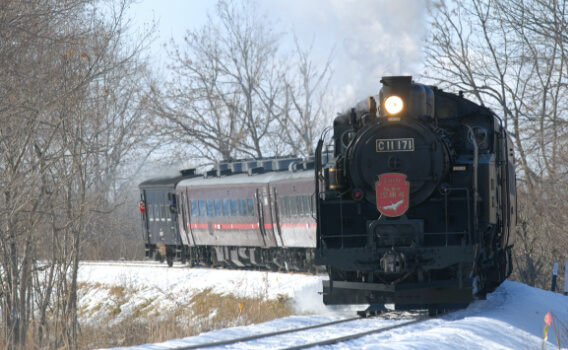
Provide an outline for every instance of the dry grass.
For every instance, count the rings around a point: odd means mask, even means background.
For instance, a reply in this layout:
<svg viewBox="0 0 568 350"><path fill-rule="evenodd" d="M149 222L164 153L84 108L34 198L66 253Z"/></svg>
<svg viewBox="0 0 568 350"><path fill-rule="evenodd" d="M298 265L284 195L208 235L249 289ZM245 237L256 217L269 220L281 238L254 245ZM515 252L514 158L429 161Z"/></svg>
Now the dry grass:
<svg viewBox="0 0 568 350"><path fill-rule="evenodd" d="M247 298L240 298L230 295L222 295L214 293L210 290L205 290L192 296L190 300L183 304L178 303L175 307L166 311L157 303L156 299L149 299L139 305L128 315L120 315L121 306L129 299L129 295L124 288L115 287L109 290L109 296L113 303L107 307L108 313L106 319L96 325L83 326L79 340L80 348L87 349L98 347L130 346L139 344L161 342L166 340L186 337L217 329L260 323L291 315L292 311L284 297L276 300L267 300L263 297Z"/></svg>

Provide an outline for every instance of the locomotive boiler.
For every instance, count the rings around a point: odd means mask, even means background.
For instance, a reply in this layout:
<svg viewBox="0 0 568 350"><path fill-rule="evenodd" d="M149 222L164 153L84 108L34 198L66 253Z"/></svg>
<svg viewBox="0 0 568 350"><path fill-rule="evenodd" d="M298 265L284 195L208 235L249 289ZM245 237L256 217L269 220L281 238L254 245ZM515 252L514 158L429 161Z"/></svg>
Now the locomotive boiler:
<svg viewBox="0 0 568 350"><path fill-rule="evenodd" d="M452 94L431 86L415 83L407 76L382 77L382 88L377 98L370 98L366 106L359 105L334 119L332 139L319 141L316 153L316 197L317 225L316 264L326 266L330 279L322 283L324 304L370 304L372 309L379 310L387 304L394 304L395 309L427 309L434 313L440 310L462 307L494 290L512 271L511 257L516 221L516 197L513 147L501 120L489 109L467 100L462 93ZM324 166L318 158L331 148L334 157Z"/></svg>

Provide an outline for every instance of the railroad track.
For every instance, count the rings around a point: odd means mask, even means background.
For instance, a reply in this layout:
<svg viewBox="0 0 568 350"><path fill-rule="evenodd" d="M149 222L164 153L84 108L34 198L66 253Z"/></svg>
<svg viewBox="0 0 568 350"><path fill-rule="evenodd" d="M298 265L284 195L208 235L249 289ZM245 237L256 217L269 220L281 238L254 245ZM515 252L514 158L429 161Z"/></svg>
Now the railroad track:
<svg viewBox="0 0 568 350"><path fill-rule="evenodd" d="M196 266L190 267L187 265L174 264L171 268L165 263L159 263L161 262L146 260L148 261L82 261L79 263L83 266L106 266L129 267L163 268L170 269L205 269L218 270L220 267L202 266ZM318 267L315 272L301 271L296 271L292 270L288 271L276 271L265 269L243 268L223 267L222 270L249 271L273 272L301 274L308 275L321 274L325 276L326 272L324 267Z"/></svg>
<svg viewBox="0 0 568 350"><path fill-rule="evenodd" d="M115 261L81 261L80 264L84 266L108 266L131 267L138 267L169 268L188 268L188 265L176 265L169 267L166 263L162 263L155 261L140 261L119 260Z"/></svg>
<svg viewBox="0 0 568 350"><path fill-rule="evenodd" d="M365 323L365 317L357 317L347 318L308 326L258 334L242 337L205 343L196 344L174 348L176 350L206 349L207 348L224 346L252 341L265 338L274 338L280 344L290 343L290 339L285 338L278 341L276 337L288 334L304 332L320 328L330 328L330 333L334 330L331 328L341 323L358 322ZM368 328L364 331L342 335L342 336L324 339L314 342L307 341L301 344L293 344L278 348L274 343L270 344L270 348L277 348L281 350L303 349L317 346L330 345L347 341L365 336L389 331L429 320L442 316L442 314L432 317L422 315L409 321L397 322L401 320L394 320L394 324L378 327L361 327ZM383 318L388 321L387 314L376 316L372 316L367 318ZM313 338L316 334L312 334L309 338Z"/></svg>

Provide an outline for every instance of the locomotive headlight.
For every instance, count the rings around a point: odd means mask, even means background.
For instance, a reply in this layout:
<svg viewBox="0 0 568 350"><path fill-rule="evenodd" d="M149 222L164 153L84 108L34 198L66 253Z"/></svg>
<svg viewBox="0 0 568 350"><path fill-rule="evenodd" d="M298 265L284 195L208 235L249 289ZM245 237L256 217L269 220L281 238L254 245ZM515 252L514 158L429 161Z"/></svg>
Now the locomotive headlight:
<svg viewBox="0 0 568 350"><path fill-rule="evenodd" d="M392 114L396 114L402 111L403 107L403 102L401 98L397 96L389 96L385 101L385 108L388 113L392 115Z"/></svg>

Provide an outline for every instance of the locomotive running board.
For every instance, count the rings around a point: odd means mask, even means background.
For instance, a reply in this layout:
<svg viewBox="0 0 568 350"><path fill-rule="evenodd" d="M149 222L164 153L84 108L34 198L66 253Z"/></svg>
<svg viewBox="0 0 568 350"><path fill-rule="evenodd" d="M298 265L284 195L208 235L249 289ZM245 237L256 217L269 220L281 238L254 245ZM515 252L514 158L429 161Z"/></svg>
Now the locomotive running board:
<svg viewBox="0 0 568 350"><path fill-rule="evenodd" d="M328 280L323 281L323 304L330 305L368 304L377 306L387 304L394 304L396 310L422 309L427 308L450 309L463 308L473 301L471 279L464 279L461 289L457 280L394 285L336 281L332 283Z"/></svg>

